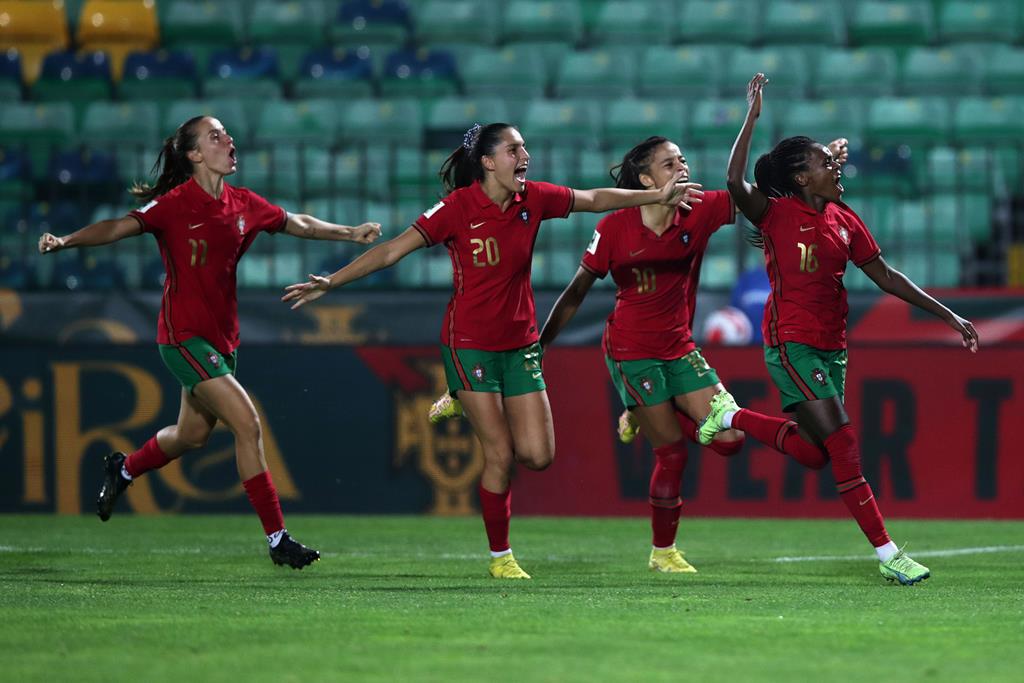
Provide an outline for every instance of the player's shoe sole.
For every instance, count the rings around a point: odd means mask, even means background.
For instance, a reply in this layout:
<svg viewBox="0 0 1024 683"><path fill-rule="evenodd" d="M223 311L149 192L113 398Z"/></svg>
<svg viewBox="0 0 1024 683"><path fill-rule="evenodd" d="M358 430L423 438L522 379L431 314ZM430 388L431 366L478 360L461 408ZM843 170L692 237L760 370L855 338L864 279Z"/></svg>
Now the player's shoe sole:
<svg viewBox="0 0 1024 683"><path fill-rule="evenodd" d="M289 534L284 533L277 546L269 549L270 558L277 565L286 565L296 569L301 569L321 559L319 551L307 547L291 538Z"/></svg>
<svg viewBox="0 0 1024 683"><path fill-rule="evenodd" d="M120 452L115 452L104 456L104 480L97 499L97 514L101 520L105 522L111 517L116 501L132 482L121 476L121 471L127 456Z"/></svg>

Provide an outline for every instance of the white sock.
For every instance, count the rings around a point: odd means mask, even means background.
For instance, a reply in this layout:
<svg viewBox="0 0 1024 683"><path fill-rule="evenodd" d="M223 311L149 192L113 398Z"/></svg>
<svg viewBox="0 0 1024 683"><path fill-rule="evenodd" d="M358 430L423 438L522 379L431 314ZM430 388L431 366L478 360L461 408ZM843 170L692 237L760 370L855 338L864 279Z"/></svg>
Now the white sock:
<svg viewBox="0 0 1024 683"><path fill-rule="evenodd" d="M899 549L894 542L891 541L883 545L876 547L875 550L880 562L887 562L893 556L899 552Z"/></svg>
<svg viewBox="0 0 1024 683"><path fill-rule="evenodd" d="M672 545L665 547L652 546L654 550L662 550L660 551L668 550L676 547L674 542Z"/></svg>
<svg viewBox="0 0 1024 683"><path fill-rule="evenodd" d="M132 475L129 474L124 465L122 465L121 472L121 476L128 481L132 481L133 479Z"/></svg>
<svg viewBox="0 0 1024 683"><path fill-rule="evenodd" d="M492 558L496 558L501 557L512 554L511 548L501 551L491 551L490 553Z"/></svg>
<svg viewBox="0 0 1024 683"><path fill-rule="evenodd" d="M737 411L728 411L723 414L722 420L722 424L724 428L728 429L732 429L732 421Z"/></svg>
<svg viewBox="0 0 1024 683"><path fill-rule="evenodd" d="M286 532L286 529L281 529L270 534L266 536L270 547L275 549L280 542L283 536Z"/></svg>

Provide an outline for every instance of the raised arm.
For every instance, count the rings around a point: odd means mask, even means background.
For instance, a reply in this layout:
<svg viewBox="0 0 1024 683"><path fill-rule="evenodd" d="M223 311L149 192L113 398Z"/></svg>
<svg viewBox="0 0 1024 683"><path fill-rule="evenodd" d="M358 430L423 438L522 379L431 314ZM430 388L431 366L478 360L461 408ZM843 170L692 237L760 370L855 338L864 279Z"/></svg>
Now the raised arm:
<svg viewBox="0 0 1024 683"><path fill-rule="evenodd" d="M384 268L392 266L414 250L427 246L423 236L414 228L410 227L398 236L366 251L344 267L327 277L310 274L307 282L288 285L282 301L294 301L291 309L296 309L319 298L329 290L352 282Z"/></svg>
<svg viewBox="0 0 1024 683"><path fill-rule="evenodd" d="M703 194L701 184L682 182L678 180L683 176L681 171L674 182L666 183L664 187L647 190L636 190L613 188L602 188L587 190L574 190L574 199L573 212L592 212L599 213L624 208L654 204L662 204L690 209L692 204L701 203Z"/></svg>
<svg viewBox="0 0 1024 683"><path fill-rule="evenodd" d="M98 246L112 243L125 238L142 234L142 226L138 219L130 216L120 218L101 221L82 228L68 235L59 237L47 232L41 236L38 243L39 252L44 254L68 248Z"/></svg>
<svg viewBox="0 0 1024 683"><path fill-rule="evenodd" d="M596 276L584 268L580 267L572 280L561 294L554 305L542 329L539 342L542 348L546 349L573 317L590 289L596 280Z"/></svg>
<svg viewBox="0 0 1024 683"><path fill-rule="evenodd" d="M381 228L379 223L366 222L354 227L330 223L306 214L295 214L289 213L284 230L287 234L306 239L320 240L349 241L364 244L371 243L381 236Z"/></svg>
<svg viewBox="0 0 1024 683"><path fill-rule="evenodd" d="M757 222L764 214L768 206L768 199L766 195L746 180L745 176L755 123L760 114L762 103L762 88L769 81L763 73L757 73L748 85L747 97L749 105L748 111L742 127L733 146L729 160L727 175L727 187L737 207L752 222Z"/></svg>
<svg viewBox="0 0 1024 683"><path fill-rule="evenodd" d="M892 268L880 256L863 266L862 270L880 289L940 318L963 337L963 346L973 352L977 352L979 341L978 334L971 322L958 316L944 305L923 291L902 273Z"/></svg>

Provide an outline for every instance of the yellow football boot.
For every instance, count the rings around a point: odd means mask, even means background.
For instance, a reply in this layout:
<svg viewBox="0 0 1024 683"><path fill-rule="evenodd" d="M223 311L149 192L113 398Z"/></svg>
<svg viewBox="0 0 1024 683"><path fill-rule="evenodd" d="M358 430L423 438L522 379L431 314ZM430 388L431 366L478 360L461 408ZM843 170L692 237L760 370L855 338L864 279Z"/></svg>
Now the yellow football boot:
<svg viewBox="0 0 1024 683"><path fill-rule="evenodd" d="M697 573L697 569L688 563L684 558L682 554L674 545L668 548L662 549L653 548L649 560L649 567L652 571L656 571L666 573Z"/></svg>
<svg viewBox="0 0 1024 683"><path fill-rule="evenodd" d="M492 557L490 562L489 571L490 575L494 578L509 579L529 579L532 577L524 571L518 564L513 555L511 553L498 557Z"/></svg>

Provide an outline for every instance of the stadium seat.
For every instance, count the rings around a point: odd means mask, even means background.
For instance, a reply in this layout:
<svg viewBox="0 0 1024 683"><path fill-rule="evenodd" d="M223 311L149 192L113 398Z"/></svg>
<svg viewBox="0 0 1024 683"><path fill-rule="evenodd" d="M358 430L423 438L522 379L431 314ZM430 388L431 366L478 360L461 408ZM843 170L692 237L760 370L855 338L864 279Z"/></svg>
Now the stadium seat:
<svg viewBox="0 0 1024 683"><path fill-rule="evenodd" d="M747 105L744 99L735 98L728 100L699 100L693 108L689 131L689 135L694 145L709 146L724 146L731 147L746 117ZM771 108L766 107L759 118L754 132L753 147L763 147L774 139L774 124L775 114Z"/></svg>
<svg viewBox="0 0 1024 683"><path fill-rule="evenodd" d="M497 122L511 123L505 100L495 97L468 98L448 97L435 101L428 112L425 127L425 145L430 149L440 149L449 152L462 143L464 134L475 122L484 125Z"/></svg>
<svg viewBox="0 0 1024 683"><path fill-rule="evenodd" d="M611 101L632 95L636 64L632 53L621 49L607 48L570 52L563 58L555 81L554 90L556 96L561 98L580 97L600 98Z"/></svg>
<svg viewBox="0 0 1024 683"><path fill-rule="evenodd" d="M956 100L953 119L953 137L958 141L965 144L1019 144L1024 137L1024 96L991 98L969 97Z"/></svg>
<svg viewBox="0 0 1024 683"><path fill-rule="evenodd" d="M590 36L595 44L605 46L620 44L642 46L665 44L669 43L674 22L674 3L657 0L608 0L601 4L593 26L590 32Z"/></svg>
<svg viewBox="0 0 1024 683"><path fill-rule="evenodd" d="M1021 95L1024 91L1024 49L1012 47L1002 47L990 53L983 68L982 80L988 92L995 95Z"/></svg>
<svg viewBox="0 0 1024 683"><path fill-rule="evenodd" d="M91 149L100 150L113 155L117 166L117 178L127 182L144 177L155 162L162 137L162 128L157 104L149 102L122 102L98 101L90 104L86 109L81 128L80 138Z"/></svg>
<svg viewBox="0 0 1024 683"><path fill-rule="evenodd" d="M174 2L157 4L167 4L160 20L160 30L163 42L167 46L174 46L183 43L202 43L216 45L221 47L240 44L244 38L244 19L241 5L237 3L221 3L210 0L174 0Z"/></svg>
<svg viewBox="0 0 1024 683"><path fill-rule="evenodd" d="M949 134L950 120L948 107L945 100L937 98L897 98L887 97L877 99L872 102L868 111L867 134L870 143L898 145L903 144L927 144L943 138Z"/></svg>
<svg viewBox="0 0 1024 683"><path fill-rule="evenodd" d="M682 43L704 42L736 44L751 44L759 38L760 14L758 3L750 3L743 0L690 0L683 7L676 25L676 35Z"/></svg>
<svg viewBox="0 0 1024 683"><path fill-rule="evenodd" d="M343 47L370 46L393 48L401 47L406 41L412 25L411 16L408 6L403 0L346 0L340 4L334 23L328 27L328 34L332 43Z"/></svg>
<svg viewBox="0 0 1024 683"><path fill-rule="evenodd" d="M254 103L281 98L283 94L278 77L278 64L276 52L269 48L243 48L239 50L230 49L217 51L211 54L207 69L208 75L203 84L203 96L209 98L220 98L233 97L247 102Z"/></svg>
<svg viewBox="0 0 1024 683"><path fill-rule="evenodd" d="M482 3L475 0L427 0L421 8L417 8L414 26L418 44L430 46L435 45L449 47L454 44L476 44L492 46L498 42L500 16L497 10L486 3Z"/></svg>
<svg viewBox="0 0 1024 683"><path fill-rule="evenodd" d="M120 81L125 58L131 52L152 50L159 44L159 35L155 5L151 0L88 0L81 9L76 34L76 43L80 49L88 51L104 51L110 56L112 76L116 82Z"/></svg>
<svg viewBox="0 0 1024 683"><path fill-rule="evenodd" d="M996 197L1005 196L1015 187L1020 175L1012 170L1018 166L1019 151L1006 147L967 147L960 149L943 145L928 150L925 162L915 165L918 173L918 186L934 192L952 192L975 191L990 192Z"/></svg>
<svg viewBox="0 0 1024 683"><path fill-rule="evenodd" d="M652 135L666 136L681 147L685 156L689 140L685 137L685 108L682 102L628 99L620 99L613 102L605 109L604 130L604 141L618 152L623 153Z"/></svg>
<svg viewBox="0 0 1024 683"><path fill-rule="evenodd" d="M755 49L741 47L732 51L725 77L722 83L722 93L724 97L745 98L747 84L755 73L761 72L766 74L770 80L767 92L780 99L801 98L805 96L809 79L809 71L805 55L800 49L785 47L770 47Z"/></svg>
<svg viewBox="0 0 1024 683"><path fill-rule="evenodd" d="M505 4L503 19L503 37L506 42L557 42L566 44L571 47L579 43L582 36L582 16L577 0L510 0Z"/></svg>
<svg viewBox="0 0 1024 683"><path fill-rule="evenodd" d="M954 252L938 251L910 247L905 249L883 250L883 255L891 266L904 274L916 284L923 287L954 287L960 285L961 267L960 255Z"/></svg>
<svg viewBox="0 0 1024 683"><path fill-rule="evenodd" d="M282 45L302 45L309 49L324 44L326 40L324 25L326 18L324 14L325 5L321 2L311 2L303 0L258 0L253 5L249 14L248 37L254 44L278 47Z"/></svg>
<svg viewBox="0 0 1024 683"><path fill-rule="evenodd" d="M74 114L71 105L64 101L47 104L12 103L0 104L0 144L21 149L28 154L32 171L35 178L44 178L50 154L55 150L69 145L74 135Z"/></svg>
<svg viewBox="0 0 1024 683"><path fill-rule="evenodd" d="M163 136L172 135L181 124L195 116L211 116L217 118L236 141L239 157L243 159L246 152L245 146L250 140L250 134L254 125L247 113L245 104L241 101L233 98L219 99L212 98L204 100L185 100L173 103L167 108L162 125Z"/></svg>
<svg viewBox="0 0 1024 683"><path fill-rule="evenodd" d="M373 66L369 48L362 47L354 50L342 48L320 48L307 53L299 70L299 75L294 85L294 92L297 98L345 99L369 97L373 95Z"/></svg>
<svg viewBox="0 0 1024 683"><path fill-rule="evenodd" d="M449 150L435 150L426 152L416 149L398 148L392 158L388 175L391 185L389 193L400 201L409 201L419 206L420 213L437 199L443 190L438 174L440 167L449 154ZM410 218L415 219L418 213Z"/></svg>
<svg viewBox="0 0 1024 683"><path fill-rule="evenodd" d="M525 100L543 96L547 78L543 56L527 47L507 47L497 50L482 50L471 55L461 72L462 78L467 95L480 96L498 96L513 100Z"/></svg>
<svg viewBox="0 0 1024 683"><path fill-rule="evenodd" d="M12 49L18 49L22 70L22 80L27 85L31 85L38 77L44 56L52 52L66 49L70 45L67 19L64 7L58 2L39 2L35 0L5 0L3 7L3 13L6 19L0 23L0 51L6 52Z"/></svg>
<svg viewBox="0 0 1024 683"><path fill-rule="evenodd" d="M973 40L1011 43L1016 42L1020 35L1020 5L1016 2L1005 0L946 0L941 6L938 16L938 32L942 42Z"/></svg>
<svg viewBox="0 0 1024 683"><path fill-rule="evenodd" d="M72 199L87 197L94 201L114 201L125 189L119 180L114 156L110 151L86 148L78 148L69 150L60 150L51 156L47 172L49 198L55 199L63 198Z"/></svg>
<svg viewBox="0 0 1024 683"><path fill-rule="evenodd" d="M0 54L0 101L17 101L22 99L22 68L20 55L14 48Z"/></svg>
<svg viewBox="0 0 1024 683"><path fill-rule="evenodd" d="M814 89L818 97L849 97L853 96L872 97L895 95L897 78L897 59L894 51L886 47L866 47L853 50L836 49L826 51L821 57L818 63L814 83Z"/></svg>
<svg viewBox="0 0 1024 683"><path fill-rule="evenodd" d="M401 49L391 52L387 57L380 83L381 95L385 97L435 98L456 94L458 87L458 78L454 55L443 49L420 48L415 50L409 49Z"/></svg>
<svg viewBox="0 0 1024 683"><path fill-rule="evenodd" d="M931 4L926 0L862 0L855 4L848 28L850 42L857 45L878 44L900 46L927 44L931 42L934 36L934 25Z"/></svg>
<svg viewBox="0 0 1024 683"><path fill-rule="evenodd" d="M773 0L766 8L762 25L762 38L767 43L842 45L845 39L842 7L834 0Z"/></svg>
<svg viewBox="0 0 1024 683"><path fill-rule="evenodd" d="M178 51L159 50L152 52L133 52L127 55L124 64L124 71L118 89L119 99L150 101L166 104L179 100L196 98L198 81L195 61L190 54Z"/></svg>
<svg viewBox="0 0 1024 683"><path fill-rule="evenodd" d="M29 198L32 188L29 156L23 151L14 146L0 146L0 200L25 200Z"/></svg>
<svg viewBox="0 0 1024 683"><path fill-rule="evenodd" d="M807 136L825 144L839 137L848 138L852 149L861 148L864 140L864 110L857 102L847 99L821 99L806 101L799 100L790 102L780 107L785 114L777 118L779 122L778 138L784 138L799 135Z"/></svg>
<svg viewBox="0 0 1024 683"><path fill-rule="evenodd" d="M348 104L343 111L341 116L340 135L350 147L376 149L399 145L421 146L423 137L423 124L420 106L416 101L407 99L393 100L355 100Z"/></svg>
<svg viewBox="0 0 1024 683"><path fill-rule="evenodd" d="M980 65L971 54L959 53L947 48L914 47L909 50L904 60L902 73L901 88L903 94L912 96L933 95L968 95L978 93L980 88Z"/></svg>
<svg viewBox="0 0 1024 683"><path fill-rule="evenodd" d="M259 113L259 117L254 137L254 142L268 145L281 144L305 145L312 147L330 147L335 143L337 132L337 116L336 107L332 102L325 100L304 100L300 101L271 101L264 103Z"/></svg>
<svg viewBox="0 0 1024 683"><path fill-rule="evenodd" d="M960 191L956 193L940 192L931 196L930 204L936 224L945 226L947 230L955 230L953 237L958 240L958 251L963 252L968 245L967 239L976 244L987 244L993 240L993 200L987 192Z"/></svg>
<svg viewBox="0 0 1024 683"><path fill-rule="evenodd" d="M41 102L51 102L62 101L71 104L75 112L76 121L80 121L85 108L90 103L98 99L109 99L111 95L111 78L110 63L106 54L101 52L84 53L58 52L49 54L44 60L40 77L33 86L32 95L35 100Z"/></svg>
<svg viewBox="0 0 1024 683"><path fill-rule="evenodd" d="M675 47L656 45L643 50L638 78L638 94L643 97L666 99L714 97L718 95L724 57L729 48L712 45L691 45Z"/></svg>
<svg viewBox="0 0 1024 683"><path fill-rule="evenodd" d="M535 156L559 147L596 149L600 143L600 132L598 114L599 109L595 103L583 100L535 100L530 102L525 114L522 133L527 145Z"/></svg>

